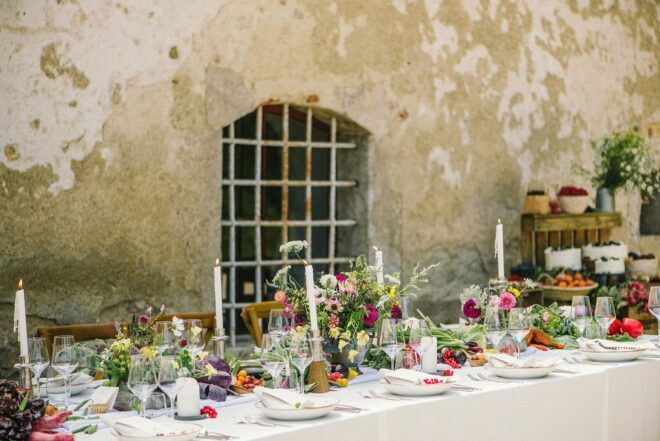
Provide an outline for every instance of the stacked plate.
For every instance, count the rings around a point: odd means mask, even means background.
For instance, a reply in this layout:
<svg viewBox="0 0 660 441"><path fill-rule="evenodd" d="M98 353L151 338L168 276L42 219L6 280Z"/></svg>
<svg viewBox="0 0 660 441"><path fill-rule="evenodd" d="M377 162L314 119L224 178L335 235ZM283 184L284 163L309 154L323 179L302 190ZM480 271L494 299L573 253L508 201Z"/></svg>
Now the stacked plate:
<svg viewBox="0 0 660 441"><path fill-rule="evenodd" d="M388 392L395 395L408 396L431 396L441 394L452 388L452 383L458 382L458 377L452 376L444 377L428 374L407 369L400 369L393 371L386 369L381 369L380 372L384 377L380 382Z"/></svg>
<svg viewBox="0 0 660 441"><path fill-rule="evenodd" d="M314 397L305 395L301 395L290 390L282 389L269 389L262 387L256 387L254 393L259 397L261 401L255 403L256 408L267 417L278 420L286 420L291 421L317 419L322 417L333 411L340 401L332 398Z"/></svg>
<svg viewBox="0 0 660 441"><path fill-rule="evenodd" d="M510 379L532 379L541 378L546 376L555 370L557 361L555 360L539 360L532 356L524 359L517 359L506 354L487 354L485 356L489 363L488 370L499 377Z"/></svg>
<svg viewBox="0 0 660 441"><path fill-rule="evenodd" d="M631 344L620 343L597 339L595 340L590 340L583 338L577 339L580 347L580 352L587 358L593 361L604 362L622 362L635 360L647 352L647 348L645 348Z"/></svg>

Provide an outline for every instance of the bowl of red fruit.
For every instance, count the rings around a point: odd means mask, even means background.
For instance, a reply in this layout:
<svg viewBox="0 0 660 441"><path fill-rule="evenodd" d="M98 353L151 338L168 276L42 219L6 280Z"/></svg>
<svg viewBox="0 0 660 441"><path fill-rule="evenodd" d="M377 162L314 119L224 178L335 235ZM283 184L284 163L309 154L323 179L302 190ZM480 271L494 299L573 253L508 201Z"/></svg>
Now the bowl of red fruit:
<svg viewBox="0 0 660 441"><path fill-rule="evenodd" d="M591 202L589 195L586 189L572 186L563 186L558 193L558 197L561 209L563 212L571 214L581 214L585 212Z"/></svg>

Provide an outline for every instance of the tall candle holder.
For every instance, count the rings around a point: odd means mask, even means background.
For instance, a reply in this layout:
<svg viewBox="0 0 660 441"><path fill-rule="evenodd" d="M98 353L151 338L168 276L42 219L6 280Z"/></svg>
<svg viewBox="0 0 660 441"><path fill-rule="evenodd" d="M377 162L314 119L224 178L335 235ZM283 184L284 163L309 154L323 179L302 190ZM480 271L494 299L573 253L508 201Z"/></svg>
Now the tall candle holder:
<svg viewBox="0 0 660 441"><path fill-rule="evenodd" d="M317 329L313 330L312 343L313 354L312 363L309 365L307 377L307 384L316 384L316 385L311 392L316 393L324 393L329 391L329 386L323 353L322 344L324 339L320 336L320 331Z"/></svg>
<svg viewBox="0 0 660 441"><path fill-rule="evenodd" d="M224 328L216 328L214 335L212 339L214 342L214 355L220 359L225 359L225 345L228 337L225 333Z"/></svg>
<svg viewBox="0 0 660 441"><path fill-rule="evenodd" d="M19 355L19 363L15 364L14 367L19 370L19 387L27 391L28 395L33 398L32 379L29 359L29 355Z"/></svg>

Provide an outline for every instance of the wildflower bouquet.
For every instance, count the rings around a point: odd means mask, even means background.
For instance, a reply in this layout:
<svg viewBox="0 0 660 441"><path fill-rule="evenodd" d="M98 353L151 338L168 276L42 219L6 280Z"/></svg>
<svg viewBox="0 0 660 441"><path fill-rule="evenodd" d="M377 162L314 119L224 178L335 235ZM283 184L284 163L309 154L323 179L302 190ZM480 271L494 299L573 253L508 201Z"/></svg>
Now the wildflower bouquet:
<svg viewBox="0 0 660 441"><path fill-rule="evenodd" d="M522 304L522 294L527 290L535 289L537 286L535 282L530 279L525 279L520 287L514 285L510 285L503 289L499 290L495 288L482 288L476 285L473 285L463 290L460 296L461 306L461 310L464 316L471 322L475 322L479 323L483 322L485 312L487 307L498 307L500 310L507 311Z"/></svg>

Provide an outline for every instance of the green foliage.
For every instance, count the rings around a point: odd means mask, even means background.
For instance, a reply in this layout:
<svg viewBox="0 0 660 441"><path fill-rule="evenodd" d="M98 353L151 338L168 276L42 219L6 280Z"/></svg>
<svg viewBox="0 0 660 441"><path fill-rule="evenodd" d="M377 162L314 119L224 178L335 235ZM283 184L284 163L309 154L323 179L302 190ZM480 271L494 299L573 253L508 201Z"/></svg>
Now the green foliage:
<svg viewBox="0 0 660 441"><path fill-rule="evenodd" d="M569 317L564 316L563 311L559 308L558 304L555 302L547 307L537 304L530 306L530 314L532 318L532 325L542 330L553 337L565 335L577 337L577 329L573 324Z"/></svg>

